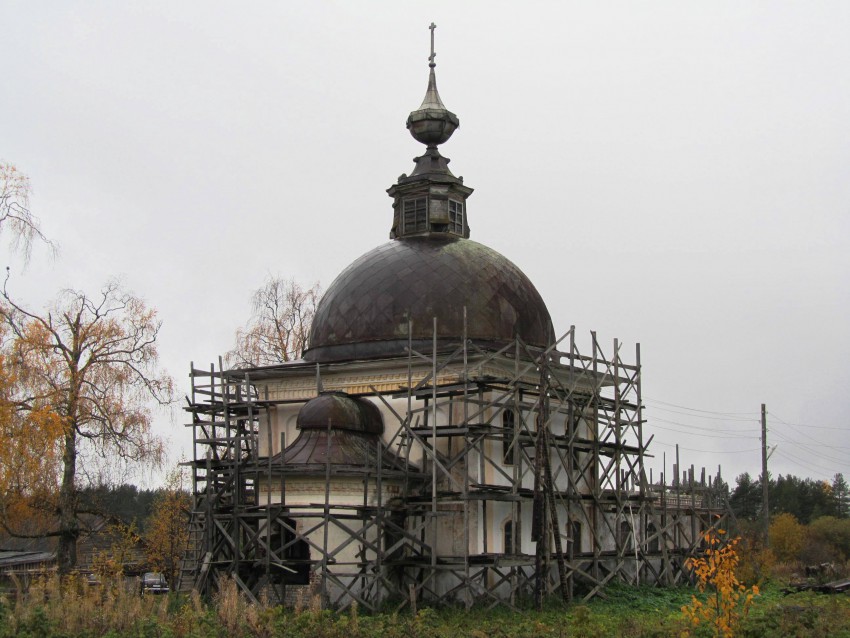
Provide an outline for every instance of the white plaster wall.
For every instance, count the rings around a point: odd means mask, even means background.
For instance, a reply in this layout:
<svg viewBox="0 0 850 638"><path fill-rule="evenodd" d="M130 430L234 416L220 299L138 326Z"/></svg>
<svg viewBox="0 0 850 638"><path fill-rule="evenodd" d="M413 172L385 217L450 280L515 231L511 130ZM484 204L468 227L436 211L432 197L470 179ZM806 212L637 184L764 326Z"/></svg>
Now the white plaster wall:
<svg viewBox="0 0 850 638"><path fill-rule="evenodd" d="M503 524L511 515L511 503L488 502L486 516L481 501L471 503L469 513L469 553L483 553L485 532L488 552L504 552ZM483 441L486 458L482 468L481 455L473 451L468 454L468 467L460 463L455 469L455 475L462 484L464 471L469 473L469 482L509 486L514 477L514 467L502 464L502 443L497 438ZM441 555L462 555L466 531L462 507L441 505L441 511L454 511L438 519L436 539L430 525L426 527L426 538L435 544ZM278 405L271 411L272 455L280 452L280 433L284 432L287 446L300 435L295 426L297 415L304 402ZM399 419L407 414L408 402L406 397L392 398L386 394L385 399L389 407L379 398L367 397L381 412L385 426L383 441L389 444L400 427ZM324 503L324 482L299 485L290 478L287 483L287 504ZM519 509L518 528L513 532L519 541L521 553L533 554L536 546L531 540L532 503L526 500ZM339 504L360 505L363 500L363 483L345 484L335 480L331 484L332 502ZM456 425L463 420L463 405L461 401L440 400L436 408L437 426ZM556 473L557 488L564 490L571 481L583 493L590 489L590 469L584 476L575 471L569 477L565 470ZM459 438L444 438L438 442L439 451L445 455L458 454L463 439ZM420 468L430 471L430 462L423 458L422 446L414 442L409 459ZM501 409L488 407L477 420L501 426ZM561 435L566 431L566 414L554 413L551 419L552 434ZM268 424L264 418L260 425L260 456L268 455ZM584 517L578 516L582 524L581 548L585 551L591 550L590 529ZM579 438L590 439L594 433L587 419L579 419ZM335 527L329 531L331 546L345 542L347 535ZM384 483L383 502L399 495L400 486ZM525 475L521 487L533 489L533 473L524 462ZM550 453L553 471L561 465L561 459L553 448ZM536 414L530 410L522 415L533 431ZM271 502L280 502L279 486L272 485ZM435 409L429 408L428 425L432 424ZM260 504L266 503L265 488L261 487ZM414 400L412 406L419 409L424 405L424 401ZM372 487L369 494L370 503L375 503L376 496ZM566 511L559 508L561 522L566 522ZM318 540L310 538L320 546L324 540L323 531ZM493 400L496 395L487 392L484 401ZM562 539L566 548L567 530L562 530ZM419 427L426 423L420 411ZM579 459L584 463L587 455L581 452ZM496 469L496 464L506 472L507 477ZM472 414L478 408L471 404L469 410ZM609 549L615 547L611 538Z"/></svg>

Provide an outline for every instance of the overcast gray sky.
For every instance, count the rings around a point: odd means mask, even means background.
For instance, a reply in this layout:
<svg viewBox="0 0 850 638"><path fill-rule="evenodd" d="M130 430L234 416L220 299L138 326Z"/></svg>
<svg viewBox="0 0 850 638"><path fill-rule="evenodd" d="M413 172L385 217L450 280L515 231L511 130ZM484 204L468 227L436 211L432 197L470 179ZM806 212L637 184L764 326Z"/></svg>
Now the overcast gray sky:
<svg viewBox="0 0 850 638"><path fill-rule="evenodd" d="M35 190L31 206L62 250L54 261L40 248L27 268L3 251L13 270L12 291L33 305L43 304L65 286L93 291L114 275L158 309L163 320L161 358L186 393L190 360L204 366L232 347L234 330L248 317L251 294L271 272L326 287L349 262L387 239L393 209L385 191L423 150L403 128L407 113L419 106L427 84L428 23L437 22L438 84L443 100L461 119L461 128L442 149L475 192L468 203L472 238L502 252L526 272L548 303L557 331L575 325L585 346L593 329L603 342L641 343L644 390L656 472L680 442L684 462L722 468L730 483L741 471L760 472L758 411L762 401L768 406L772 472L825 479L850 470L850 335L850 2L831 2L251 2L5 2L0 5L2 86L0 97L0 156L30 175ZM191 440L181 413L158 415L157 429L170 437L175 460Z"/></svg>

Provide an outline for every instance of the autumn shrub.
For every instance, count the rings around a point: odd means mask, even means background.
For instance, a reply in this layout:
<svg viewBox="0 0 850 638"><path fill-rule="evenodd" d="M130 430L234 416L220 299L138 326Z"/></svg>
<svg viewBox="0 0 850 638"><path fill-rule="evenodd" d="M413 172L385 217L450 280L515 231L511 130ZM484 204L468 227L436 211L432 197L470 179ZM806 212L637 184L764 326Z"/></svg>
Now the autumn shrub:
<svg viewBox="0 0 850 638"><path fill-rule="evenodd" d="M850 519L841 519L830 516L824 516L813 521L809 526L809 542L814 545L822 545L829 549L832 557L828 560L836 560L845 561L850 559ZM809 561L813 563L826 561Z"/></svg>
<svg viewBox="0 0 850 638"><path fill-rule="evenodd" d="M183 479L182 470L178 467L168 474L165 486L153 500L151 514L147 522L145 537L146 558L152 570L163 573L170 584L176 585L180 562L188 544L189 537L188 514L191 508L191 496L183 488Z"/></svg>
<svg viewBox="0 0 850 638"><path fill-rule="evenodd" d="M140 539L135 521L128 525L121 523L112 523L105 529L112 542L108 548L93 552L92 557L92 570L102 581L114 583L123 577L124 565L129 563L133 560L134 550Z"/></svg>
<svg viewBox="0 0 850 638"><path fill-rule="evenodd" d="M798 560L805 541L806 529L796 518L792 513L782 513L773 517L770 526L770 545L778 561L789 562Z"/></svg>
<svg viewBox="0 0 850 638"><path fill-rule="evenodd" d="M685 565L692 570L697 579L697 586L701 594L709 593L703 599L693 596L690 604L682 607L682 611L691 628L695 629L701 626L709 626L715 636L730 638L734 636L742 618L746 616L759 590L756 584L749 589L738 580L736 571L740 559L736 549L741 539L724 539L722 530L711 529L703 536L708 546L703 557L689 558ZM690 635L690 629L685 629L684 636Z"/></svg>
<svg viewBox="0 0 850 638"><path fill-rule="evenodd" d="M740 582L746 585L762 585L771 579L777 562L775 555L770 548L765 548L762 543L745 544L741 542L738 546L739 564L736 572Z"/></svg>

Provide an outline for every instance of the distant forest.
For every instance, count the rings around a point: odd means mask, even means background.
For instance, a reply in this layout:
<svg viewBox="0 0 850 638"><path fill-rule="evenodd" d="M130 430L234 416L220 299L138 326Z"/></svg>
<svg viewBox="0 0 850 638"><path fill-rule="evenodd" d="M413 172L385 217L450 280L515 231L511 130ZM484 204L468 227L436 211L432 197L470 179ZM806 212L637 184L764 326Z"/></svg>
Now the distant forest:
<svg viewBox="0 0 850 638"><path fill-rule="evenodd" d="M847 518L850 513L850 496L847 483L842 474L836 474L833 481L821 481L789 475L768 479L768 499L771 516L786 513L791 514L801 523L806 525L821 517ZM762 484L760 480L752 478L748 472L737 476L736 486L729 496L729 503L737 519L744 521L755 521L762 514Z"/></svg>
<svg viewBox="0 0 850 638"><path fill-rule="evenodd" d="M80 511L103 516L110 519L119 521L127 525L134 523L139 533L144 533L146 529L146 524L151 514L153 504L157 496L167 491L163 488L152 490L140 489L134 485L123 484L119 486L103 486L84 488L80 489L79 494Z"/></svg>
<svg viewBox="0 0 850 638"><path fill-rule="evenodd" d="M806 525L823 516L846 518L850 515L850 491L842 474L837 474L831 482L787 475L769 479L768 492L771 516L786 513L792 514L799 522ZM162 490L152 490L140 489L133 485L126 484L115 487L105 486L81 489L80 494L81 510L100 514L118 519L127 524L135 522L138 529L143 532L155 498ZM761 481L744 472L736 478L736 485L729 495L729 503L734 514L741 521L755 521L761 516L762 492Z"/></svg>

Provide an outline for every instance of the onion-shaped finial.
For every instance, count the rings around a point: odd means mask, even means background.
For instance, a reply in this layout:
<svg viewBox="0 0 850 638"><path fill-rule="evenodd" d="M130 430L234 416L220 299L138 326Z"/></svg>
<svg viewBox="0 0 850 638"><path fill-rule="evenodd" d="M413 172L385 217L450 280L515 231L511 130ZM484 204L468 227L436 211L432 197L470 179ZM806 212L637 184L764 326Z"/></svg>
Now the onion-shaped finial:
<svg viewBox="0 0 850 638"><path fill-rule="evenodd" d="M432 22L429 28L431 32L431 52L428 59L430 69L428 87L422 103L418 109L410 113L406 125L414 139L430 147L434 147L447 141L459 125L459 119L455 114L447 110L439 95L436 84L435 70L434 32L436 25Z"/></svg>

